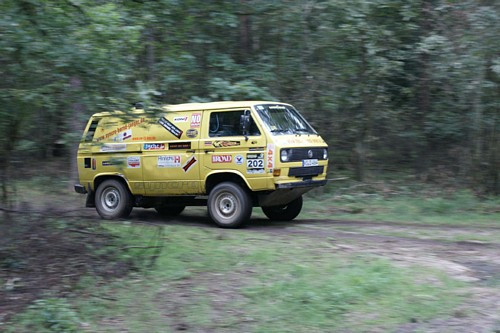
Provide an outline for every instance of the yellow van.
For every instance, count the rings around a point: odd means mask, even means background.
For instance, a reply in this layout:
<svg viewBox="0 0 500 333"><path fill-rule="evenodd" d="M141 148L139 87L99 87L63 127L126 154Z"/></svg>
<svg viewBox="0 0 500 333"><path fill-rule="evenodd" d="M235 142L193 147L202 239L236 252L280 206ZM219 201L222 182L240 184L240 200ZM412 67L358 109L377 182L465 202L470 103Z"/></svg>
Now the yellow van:
<svg viewBox="0 0 500 333"><path fill-rule="evenodd" d="M325 142L292 105L278 102L260 101L241 101L235 102L195 103L164 106L160 112L149 112L142 109L134 109L128 113L118 111L93 114L88 123L78 150L77 160L80 184L74 185L77 193L88 194L86 207L95 207L101 217L107 219L123 218L129 215L133 207L155 208L162 216L174 216L181 213L186 206L207 205L210 217L219 227L237 227L249 220L253 207L261 207L266 216L273 220L292 220L300 213L302 206L302 195L313 188L327 184L328 147Z"/></svg>

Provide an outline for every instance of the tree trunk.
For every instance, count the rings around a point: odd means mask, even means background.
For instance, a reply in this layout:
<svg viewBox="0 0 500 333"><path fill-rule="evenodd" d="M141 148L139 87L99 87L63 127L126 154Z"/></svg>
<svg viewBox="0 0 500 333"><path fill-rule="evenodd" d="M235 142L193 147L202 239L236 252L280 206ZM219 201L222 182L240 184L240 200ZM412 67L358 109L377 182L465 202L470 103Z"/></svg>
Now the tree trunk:
<svg viewBox="0 0 500 333"><path fill-rule="evenodd" d="M147 29L146 34L146 56L147 74L147 78L149 82L154 82L155 78L155 40L154 29L150 27L150 28Z"/></svg>
<svg viewBox="0 0 500 333"><path fill-rule="evenodd" d="M424 136L424 140L420 142L416 142L416 149L417 151L415 163L415 170L418 175L422 175L427 170L429 162L429 148L427 140L425 137L425 118L430 112L431 105L430 82L430 77L429 70L430 58L429 54L424 51L419 54L419 60L418 64L420 68L417 86L417 109L415 115L415 121L418 128L418 132ZM432 30L432 5L430 0L424 0L422 3L420 28L422 37L426 37Z"/></svg>
<svg viewBox="0 0 500 333"><path fill-rule="evenodd" d="M72 109L73 115L69 117L70 121L69 125L72 133L78 133L82 133L82 128L80 119L85 109L83 104L79 100L79 94L82 88L81 86L82 84L81 79L77 76L73 76L70 81L71 93L73 97L74 102L72 105ZM70 160L69 181L70 179L69 186L70 190L72 189L74 184L78 183L77 152L78 150L79 140L75 139L70 145L70 152L69 156ZM77 134L76 137L80 137Z"/></svg>
<svg viewBox="0 0 500 333"><path fill-rule="evenodd" d="M239 63L246 63L249 56L252 52L252 42L251 21L251 17L249 13L249 9L248 0L240 0L241 11L239 15L239 53Z"/></svg>

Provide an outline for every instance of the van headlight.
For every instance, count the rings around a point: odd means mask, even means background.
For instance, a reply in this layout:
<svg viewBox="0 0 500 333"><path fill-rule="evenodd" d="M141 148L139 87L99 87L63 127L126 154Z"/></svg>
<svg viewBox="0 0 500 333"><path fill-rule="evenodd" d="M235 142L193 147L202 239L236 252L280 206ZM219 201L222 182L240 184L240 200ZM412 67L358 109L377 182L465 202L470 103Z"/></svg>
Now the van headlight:
<svg viewBox="0 0 500 333"><path fill-rule="evenodd" d="M324 160L328 159L328 149L324 148L326 149L323 149L323 158Z"/></svg>
<svg viewBox="0 0 500 333"><path fill-rule="evenodd" d="M281 162L288 162L290 158L290 153L288 149L282 149L280 154Z"/></svg>

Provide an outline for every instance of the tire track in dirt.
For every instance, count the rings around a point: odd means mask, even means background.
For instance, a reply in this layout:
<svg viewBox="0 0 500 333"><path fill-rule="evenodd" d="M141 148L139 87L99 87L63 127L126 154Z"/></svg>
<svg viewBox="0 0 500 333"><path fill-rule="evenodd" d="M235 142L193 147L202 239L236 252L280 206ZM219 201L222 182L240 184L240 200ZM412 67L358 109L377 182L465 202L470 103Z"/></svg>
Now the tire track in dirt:
<svg viewBox="0 0 500 333"><path fill-rule="evenodd" d="M388 222L353 221L329 219L307 219L288 222L274 222L261 218L253 218L245 228L235 230L217 228L202 210L185 212L181 216L168 220L160 218L153 210L135 209L127 221L148 226L166 226L177 225L216 230L218 235L229 235L234 232L248 234L248 239L255 238L255 235L269 236L276 240L281 239L289 242L291 238L299 237L311 240L311 247L316 251L327 251L332 253L345 253L349 255L363 255L381 257L390 260L394 265L403 267L416 265L439 270L456 279L470 283L467 288L468 298L451 318L438 318L427 323L416 323L403 325L395 331L400 332L412 332L422 330L432 332L439 332L451 329L458 332L481 331L494 331L500 321L500 291L495 281L500 281L500 243L446 240L418 238L410 233L401 236L376 234L373 227L383 227L387 229L412 230L449 233L460 231L475 232L494 232L500 229L495 226L446 225ZM93 210L82 211L82 218L100 219ZM347 226L357 227L353 231L340 230ZM116 223L111 220L103 223Z"/></svg>

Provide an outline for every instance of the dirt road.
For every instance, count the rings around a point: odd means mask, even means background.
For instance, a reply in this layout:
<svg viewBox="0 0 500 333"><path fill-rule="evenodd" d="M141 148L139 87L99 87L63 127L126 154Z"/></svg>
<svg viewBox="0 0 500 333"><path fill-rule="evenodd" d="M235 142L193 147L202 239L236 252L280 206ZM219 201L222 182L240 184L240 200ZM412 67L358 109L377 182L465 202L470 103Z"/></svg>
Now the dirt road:
<svg viewBox="0 0 500 333"><path fill-rule="evenodd" d="M146 227L153 226L181 225L214 230L224 237L235 233L244 234L247 239L257 238L266 239L270 237L274 240L293 244L299 238L309 244L313 250L325 253L344 253L348 255L374 256L387 259L397 266L406 267L415 265L442 272L454 279L465 282L463 290L468 294L467 301L453 312L452 316L425 322L408 323L398 328L397 332L411 332L415 331L434 332L500 332L500 225L483 226L471 224L467 225L411 223L404 222L354 221L327 219L299 219L289 222L272 222L264 218L260 210L255 208L253 218L245 228L234 230L217 228L208 218L205 207L191 207L176 218L166 219L160 218L153 209L135 209L127 220ZM101 220L94 209L81 208L68 211L49 211L57 217L82 218L108 223L116 222ZM435 283L427 280L422 283Z"/></svg>
<svg viewBox="0 0 500 333"><path fill-rule="evenodd" d="M286 241L299 237L311 240L311 246L317 247L318 251L332 251L353 254L364 254L388 259L395 264L403 267L415 265L441 271L453 278L467 283L468 301L455 311L453 317L437 319L428 323L410 323L400 327L399 332L423 331L428 332L452 331L457 332L500 332L500 226L480 226L434 225L414 223L390 222L351 221L328 219L321 220L311 219L300 219L290 222L273 222L257 216L243 229L235 230L218 229L222 236L235 232L246 233L251 237L267 236ZM199 228L215 228L202 208L188 209L179 217L169 220L161 219L153 210L135 209L129 220L147 225L187 225Z"/></svg>

